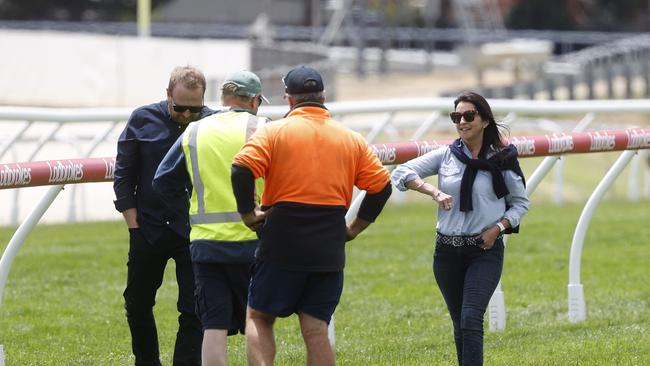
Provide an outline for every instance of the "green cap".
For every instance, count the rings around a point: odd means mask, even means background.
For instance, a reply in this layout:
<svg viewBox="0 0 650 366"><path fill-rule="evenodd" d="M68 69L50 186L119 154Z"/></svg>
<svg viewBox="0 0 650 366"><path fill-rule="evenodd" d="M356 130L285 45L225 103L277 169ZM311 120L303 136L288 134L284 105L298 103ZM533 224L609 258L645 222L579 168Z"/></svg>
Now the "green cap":
<svg viewBox="0 0 650 366"><path fill-rule="evenodd" d="M242 70L243 71L238 71L228 76L222 85L222 89L225 84L235 84L237 87L236 94L241 96L254 97L258 95L267 103L269 103L266 97L262 95L262 89L260 80L258 76L250 71Z"/></svg>

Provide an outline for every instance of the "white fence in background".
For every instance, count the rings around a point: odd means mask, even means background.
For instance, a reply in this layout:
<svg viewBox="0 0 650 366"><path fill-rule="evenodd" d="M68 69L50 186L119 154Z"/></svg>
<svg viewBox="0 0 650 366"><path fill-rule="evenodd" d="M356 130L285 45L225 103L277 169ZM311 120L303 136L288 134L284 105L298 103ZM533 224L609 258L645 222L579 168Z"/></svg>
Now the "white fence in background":
<svg viewBox="0 0 650 366"><path fill-rule="evenodd" d="M0 107L0 162L12 162L105 156L115 156L117 138L131 112L132 108L89 108L67 109L15 107ZM435 135L455 133L447 115L454 105L451 98L433 98L326 103L333 115L351 128L363 133L369 142L419 140ZM611 128L610 122L619 127L636 127L630 123L620 123L624 116L637 116L633 119L650 119L650 100L535 101L492 99L490 103L496 115L511 128L513 135L518 131L535 131L551 133L573 130L577 127ZM108 183L96 183L72 187L62 195L66 198L55 203L42 220L54 223L93 220L120 219L111 204L113 194ZM28 189L0 191L0 200L5 203L0 211L0 226L17 225L27 214L26 210L36 204L36 197L46 190L40 186ZM636 158L632 165L628 192L630 199L637 199L641 194L650 195L648 184L642 189L638 184L642 159ZM563 199L563 159L556 163L553 200L559 205ZM288 106L263 106L259 113L274 119L281 118L288 110ZM396 193L394 201L403 200L404 196ZM597 117L606 121L595 122ZM96 205L101 201L107 204Z"/></svg>

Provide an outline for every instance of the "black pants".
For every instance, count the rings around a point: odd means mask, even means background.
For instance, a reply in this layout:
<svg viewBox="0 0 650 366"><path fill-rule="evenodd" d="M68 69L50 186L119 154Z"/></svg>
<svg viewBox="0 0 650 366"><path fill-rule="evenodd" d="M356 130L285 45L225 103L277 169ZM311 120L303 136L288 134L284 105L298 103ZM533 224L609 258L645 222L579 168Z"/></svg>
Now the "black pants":
<svg viewBox="0 0 650 366"><path fill-rule="evenodd" d="M156 293L162 283L165 268L169 259L173 258L176 264L176 277L179 291L177 305L180 315L178 319L179 327L177 334L173 359L173 366L201 365L202 328L199 320L195 313L194 300L194 281L189 248L189 241L170 230L166 231L156 243L152 244L146 241L139 229L130 229L130 245L127 264L128 270L127 284L124 294L126 314L132 338L132 346L136 366L160 366L158 336L153 311Z"/></svg>
<svg viewBox="0 0 650 366"><path fill-rule="evenodd" d="M459 365L467 366L483 365L483 339L484 331L483 327L484 315L491 297L499 281L502 272L504 255L504 247L502 239L497 239L493 247L486 251L476 246L456 247L438 244L435 249L433 269L436 280L446 303L453 323L455 343Z"/></svg>

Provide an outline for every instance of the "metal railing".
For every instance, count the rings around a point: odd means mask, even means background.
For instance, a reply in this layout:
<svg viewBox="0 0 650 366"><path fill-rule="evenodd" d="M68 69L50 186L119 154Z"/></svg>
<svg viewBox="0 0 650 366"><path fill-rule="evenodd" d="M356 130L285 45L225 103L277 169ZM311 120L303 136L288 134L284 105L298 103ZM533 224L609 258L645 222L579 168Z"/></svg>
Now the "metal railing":
<svg viewBox="0 0 650 366"><path fill-rule="evenodd" d="M127 108L100 108L66 109L15 107L0 107L0 123L3 127L0 137L0 161L26 161L53 158L82 158L100 154L114 154L116 141L120 131L133 109ZM391 140L422 139L433 133L444 134L453 132L451 123L447 122L446 115L454 104L451 98L431 98L327 103L328 108L336 118L351 128L360 132L371 142ZM503 119L514 131L519 128L549 132L569 131L582 119L594 119L596 115L602 118L607 114L617 114L631 113L650 116L650 100L572 101L540 101L491 99L490 103L496 115L506 115ZM78 194L83 199L84 193L76 188L70 194L67 214L59 216L67 221L86 220L85 216L77 211L84 205L77 205ZM17 189L10 198L6 200L5 210L11 210L8 220L0 225L17 225L20 220L19 207L19 194ZM274 119L281 118L288 110L288 106L265 106L260 109L260 114ZM558 204L562 203L562 170L561 161L556 176L555 194ZM81 131L80 125L93 127ZM607 127L600 124L594 128ZM639 196L638 191L630 195ZM632 125L618 125L624 128Z"/></svg>
<svg viewBox="0 0 650 366"><path fill-rule="evenodd" d="M482 89L482 94L488 97L494 97L513 98L520 97L532 99L539 97L541 91L547 99L555 99L560 92L564 92L567 99L625 98L629 99L637 95L645 97L650 97L650 36L646 34L635 35L565 54L545 63L542 69L534 70L532 78L526 81L517 81L509 85L497 86ZM620 91L616 91L615 79L622 79L623 86ZM640 90L634 90L633 85L637 81L643 84ZM577 97L578 89L585 89L584 95Z"/></svg>
<svg viewBox="0 0 650 366"><path fill-rule="evenodd" d="M569 321L577 322L586 320L586 308L583 289L580 279L581 256L585 237L592 215L606 192L639 150L650 149L650 128L636 128L620 130L604 130L588 132L579 132L592 122L588 115L571 133L554 134L537 136L514 136L510 141L517 149L521 157L547 156L531 176L527 192L530 196L541 181L548 173L560 154L568 154L619 151L624 151L612 166L593 192L584 208L574 233L569 260L569 283L568 287ZM49 190L18 229L8 244L0 260L0 302L12 263L25 239L54 200L65 184L102 181L110 181L114 179L115 157L58 161L60 160L6 164L0 170L17 171L25 171L18 176L26 179L12 179L8 182L0 184L0 188L15 188L43 185L51 185ZM372 150L384 164L397 164L425 154L435 148L448 145L452 140L438 140L436 141L418 141L378 144L371 145ZM490 330L505 329L505 304L500 282L492 296L489 307L489 318ZM355 216L365 192L361 191L354 199L346 215L347 223ZM79 171L81 174L65 175L52 179L52 166ZM334 323L330 322L328 333L334 345Z"/></svg>

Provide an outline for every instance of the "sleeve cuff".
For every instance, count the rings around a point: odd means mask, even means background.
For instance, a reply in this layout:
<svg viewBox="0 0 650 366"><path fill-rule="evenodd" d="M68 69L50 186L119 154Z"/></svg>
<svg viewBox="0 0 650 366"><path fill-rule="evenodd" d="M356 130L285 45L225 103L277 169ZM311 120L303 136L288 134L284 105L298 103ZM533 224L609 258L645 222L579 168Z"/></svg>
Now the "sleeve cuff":
<svg viewBox="0 0 650 366"><path fill-rule="evenodd" d="M511 227L517 227L519 224L519 220L516 218L512 216L508 215L504 215L503 219L504 218L507 219L509 222Z"/></svg>
<svg viewBox="0 0 650 366"><path fill-rule="evenodd" d="M399 168L395 169L391 175L391 183L400 191L407 191L408 189L405 184L410 181L415 179L419 176L414 172L406 172L402 170L398 167Z"/></svg>
<svg viewBox="0 0 650 366"><path fill-rule="evenodd" d="M118 212L122 212L128 209L137 207L136 203L134 198L123 198L119 199L113 200L115 208Z"/></svg>
<svg viewBox="0 0 650 366"><path fill-rule="evenodd" d="M390 196L392 191L392 186L388 181L384 187L381 191L375 194L367 194L362 201L358 212L356 216L369 222L374 222L381 212L386 202Z"/></svg>

